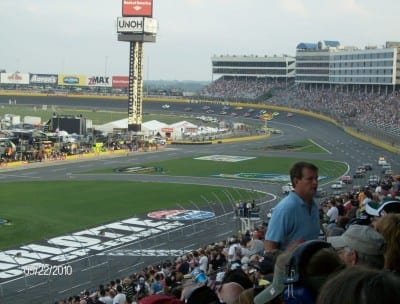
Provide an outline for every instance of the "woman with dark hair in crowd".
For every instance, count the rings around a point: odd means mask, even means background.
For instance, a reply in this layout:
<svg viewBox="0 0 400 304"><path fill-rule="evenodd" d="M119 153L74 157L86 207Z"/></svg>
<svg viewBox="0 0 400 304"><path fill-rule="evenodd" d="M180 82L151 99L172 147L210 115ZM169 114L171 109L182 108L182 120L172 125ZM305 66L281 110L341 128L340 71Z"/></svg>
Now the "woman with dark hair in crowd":
<svg viewBox="0 0 400 304"><path fill-rule="evenodd" d="M375 225L376 230L383 236L385 240L384 263L384 268L397 273L400 274L400 214L391 213L384 216L377 221Z"/></svg>
<svg viewBox="0 0 400 304"><path fill-rule="evenodd" d="M317 300L317 304L365 304L388 303L393 303L400 299L400 279L396 274L383 270L378 270L361 266L349 266L349 267L327 281L322 287Z"/></svg>
<svg viewBox="0 0 400 304"><path fill-rule="evenodd" d="M227 262L226 257L222 252L222 250L219 246L215 246L213 250L211 250L210 258L208 262L209 267L208 272L210 274L214 273L215 272L222 267L226 265Z"/></svg>

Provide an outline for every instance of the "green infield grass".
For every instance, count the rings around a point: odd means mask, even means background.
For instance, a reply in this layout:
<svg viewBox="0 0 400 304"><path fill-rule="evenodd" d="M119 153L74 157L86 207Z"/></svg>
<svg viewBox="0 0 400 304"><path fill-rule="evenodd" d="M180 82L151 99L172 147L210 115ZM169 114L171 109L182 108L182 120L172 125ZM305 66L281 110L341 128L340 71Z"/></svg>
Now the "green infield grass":
<svg viewBox="0 0 400 304"><path fill-rule="evenodd" d="M327 153L327 151L320 146L315 143L314 141L310 140L303 140L305 141L300 141L293 144L298 147L294 148L294 152L311 153Z"/></svg>
<svg viewBox="0 0 400 304"><path fill-rule="evenodd" d="M46 121L50 119L55 111L58 115L70 115L74 116L82 114L86 118L91 120L94 125L102 124L126 118L128 117L127 111L114 111L95 109L85 109L69 107L53 107L49 106L45 109L39 106L29 106L3 105L0 109L0 117L4 117L5 114L19 115L22 119L26 116L35 116L40 117L42 121ZM198 122L193 115L179 115L168 113L143 113L143 123L152 120L156 120L161 121L167 124L171 124L183 120L193 123L198 123Z"/></svg>
<svg viewBox="0 0 400 304"><path fill-rule="evenodd" d="M323 149L323 147L322 147L311 140L301 140L303 141L298 141L296 142L278 145L271 146L267 146L262 149L272 151L280 152L278 151L292 152L313 153L327 153L327 150Z"/></svg>
<svg viewBox="0 0 400 304"><path fill-rule="evenodd" d="M162 171L148 173L151 174L163 174L177 176L188 176L209 177L218 174L226 174L231 175L241 173L264 174L283 174L288 175L291 166L301 159L295 158L263 157L256 157L252 159L236 162L229 162L194 159L202 156L194 156L196 157L182 158L157 162L143 163L132 163L132 167L136 166L151 167L157 167L162 168ZM319 175L326 177L326 182L336 179L347 171L347 165L341 162L321 160L304 160L314 163L319 169ZM97 173L105 173L116 172L115 168L93 171ZM285 183L288 181L282 181Z"/></svg>
<svg viewBox="0 0 400 304"><path fill-rule="evenodd" d="M72 106L67 108L57 106L57 107L46 106L48 107L43 109L43 108L39 106L30 106L8 105L3 105L0 109L0 116L2 117L6 114L20 115L21 120L26 116L35 116L40 117L42 121L47 121L52 117L54 112L60 115L70 115L74 116L82 114L86 118L92 120L93 124L103 124L108 122L117 120L122 119L127 117L127 112L97 110L73 108Z"/></svg>
<svg viewBox="0 0 400 304"><path fill-rule="evenodd" d="M28 182L6 183L0 184L2 195L2 203L0 207L0 218L10 220L10 225L0 225L0 250L54 236L77 231L114 221L145 214L152 211L168 209L180 209L186 206L189 210L211 201L230 202L241 199L245 200L261 197L259 192L227 188L205 186L115 181L44 181L40 182Z"/></svg>
<svg viewBox="0 0 400 304"><path fill-rule="evenodd" d="M0 184L2 191L2 203L0 207L0 217L10 221L10 225L0 225L0 249L3 249L66 233L73 232L157 210L186 207L194 209L193 203L197 205L205 204L209 201L219 201L229 203L240 199L245 200L260 197L259 193L248 190L242 190L227 188L190 185L112 181L47 181L45 182L28 182L6 183ZM165 174L185 176L209 176L216 174L256 173L261 174L273 173L278 174L287 174L291 165L300 159L291 158L259 157L234 163L195 159L191 157L143 164L132 164L132 166L151 166L160 167L164 170L160 174ZM340 162L317 160L309 160L319 167L319 175L328 177L326 181L335 179L346 171L346 165ZM116 171L114 167L103 172Z"/></svg>

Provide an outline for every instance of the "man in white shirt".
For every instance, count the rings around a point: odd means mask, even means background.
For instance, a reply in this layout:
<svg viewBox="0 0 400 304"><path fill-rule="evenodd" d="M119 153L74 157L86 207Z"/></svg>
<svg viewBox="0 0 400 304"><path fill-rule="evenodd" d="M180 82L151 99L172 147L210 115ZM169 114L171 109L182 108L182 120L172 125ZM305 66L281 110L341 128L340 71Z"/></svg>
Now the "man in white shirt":
<svg viewBox="0 0 400 304"><path fill-rule="evenodd" d="M228 260L231 264L236 263L234 262L240 263L242 257L241 250L241 246L238 239L236 238L231 238L229 241L228 258Z"/></svg>
<svg viewBox="0 0 400 304"><path fill-rule="evenodd" d="M111 296L109 295L109 291L107 290L103 289L99 291L100 295L99 300L104 303L107 304L113 304L113 300Z"/></svg>
<svg viewBox="0 0 400 304"><path fill-rule="evenodd" d="M328 224L335 223L337 220L339 214L338 209L336 206L336 202L334 200L330 200L329 202L328 200L328 206L329 208L327 212L326 213L327 217L329 218L328 223Z"/></svg>
<svg viewBox="0 0 400 304"><path fill-rule="evenodd" d="M200 249L202 250L199 250L199 257L200 255L199 262L199 269L205 273L207 273L208 267L208 258L206 254L205 253L204 249Z"/></svg>
<svg viewBox="0 0 400 304"><path fill-rule="evenodd" d="M113 304L125 304L126 300L126 295L121 291L123 290L121 285L117 285L117 294L114 298L113 300Z"/></svg>

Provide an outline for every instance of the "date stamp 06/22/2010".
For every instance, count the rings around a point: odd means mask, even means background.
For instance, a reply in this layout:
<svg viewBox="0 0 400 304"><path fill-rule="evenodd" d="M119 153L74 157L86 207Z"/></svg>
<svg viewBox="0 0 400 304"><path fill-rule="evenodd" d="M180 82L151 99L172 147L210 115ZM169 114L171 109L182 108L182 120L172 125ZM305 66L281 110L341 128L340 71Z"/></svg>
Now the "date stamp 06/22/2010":
<svg viewBox="0 0 400 304"><path fill-rule="evenodd" d="M60 265L40 264L34 264L30 265L22 266L23 273L27 276L71 276L73 271L71 265Z"/></svg>

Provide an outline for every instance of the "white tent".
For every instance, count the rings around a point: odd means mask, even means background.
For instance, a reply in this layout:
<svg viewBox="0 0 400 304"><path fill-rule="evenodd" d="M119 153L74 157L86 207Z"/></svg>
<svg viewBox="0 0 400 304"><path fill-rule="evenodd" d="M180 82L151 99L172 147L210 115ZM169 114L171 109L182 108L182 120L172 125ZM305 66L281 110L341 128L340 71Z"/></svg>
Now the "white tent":
<svg viewBox="0 0 400 304"><path fill-rule="evenodd" d="M179 139L183 137L183 134L193 134L197 133L198 129L198 126L192 123L185 121L182 121L169 125L170 128L173 129L172 138L175 139Z"/></svg>
<svg viewBox="0 0 400 304"><path fill-rule="evenodd" d="M124 118L124 119L119 120L100 125L95 126L95 129L100 131L104 133L112 133L114 129L127 129L128 127L128 118ZM154 135L158 133L159 131L161 134L161 129L168 126L167 124L160 122L156 120L153 120L146 122L141 125L142 132L146 135Z"/></svg>
<svg viewBox="0 0 400 304"><path fill-rule="evenodd" d="M95 129L100 131L106 134L108 133L112 133L114 129L127 129L128 127L128 118L126 118L119 120L110 122L102 125L98 125L94 126Z"/></svg>
<svg viewBox="0 0 400 304"><path fill-rule="evenodd" d="M158 133L163 134L162 129L167 127L169 126L165 123L156 120L152 120L142 124L142 131L147 135L155 135Z"/></svg>

